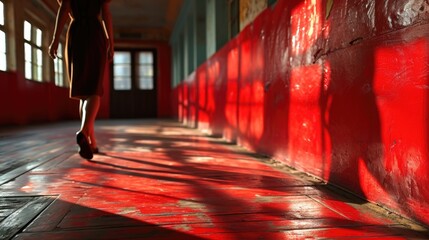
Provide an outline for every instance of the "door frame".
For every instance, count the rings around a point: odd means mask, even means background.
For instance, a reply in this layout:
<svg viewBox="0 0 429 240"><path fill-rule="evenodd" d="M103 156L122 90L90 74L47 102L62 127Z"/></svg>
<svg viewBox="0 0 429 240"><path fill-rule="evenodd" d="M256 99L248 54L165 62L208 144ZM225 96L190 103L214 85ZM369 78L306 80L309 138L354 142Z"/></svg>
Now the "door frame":
<svg viewBox="0 0 429 240"><path fill-rule="evenodd" d="M114 52L129 52L131 55L131 90L114 90L114 61L110 65L111 74L110 77L110 118L156 118L158 114L158 57L156 48L149 48L145 47L139 48L133 47L135 48L116 48ZM149 90L139 89L137 72L138 70L138 52L151 52L153 55L153 89ZM144 112L139 111L139 101L144 101L145 99L148 103L148 108L147 112L143 111ZM121 96L128 95L127 97L122 97L131 102L118 103L115 101L120 101ZM130 111L127 114L126 110Z"/></svg>

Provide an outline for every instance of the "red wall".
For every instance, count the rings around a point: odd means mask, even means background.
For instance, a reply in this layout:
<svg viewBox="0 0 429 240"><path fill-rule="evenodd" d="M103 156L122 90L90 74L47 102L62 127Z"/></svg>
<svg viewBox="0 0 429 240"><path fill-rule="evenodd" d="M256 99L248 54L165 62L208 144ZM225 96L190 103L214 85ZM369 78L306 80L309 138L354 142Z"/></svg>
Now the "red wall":
<svg viewBox="0 0 429 240"><path fill-rule="evenodd" d="M275 6L265 11L250 25L173 90L176 117L185 123L224 137L248 148L269 155L290 165L348 189L372 201L383 205L409 217L429 224L429 145L429 107L429 7L425 1L411 3L407 0L387 1L360 0L336 1L329 13L326 0L279 0Z"/></svg>
<svg viewBox="0 0 429 240"><path fill-rule="evenodd" d="M158 99L157 108L158 118L172 118L171 91L172 91L171 84L171 49L168 43L163 43L159 42L157 43L152 43L152 46L156 49L157 53L157 61L158 59L157 66L157 97Z"/></svg>
<svg viewBox="0 0 429 240"><path fill-rule="evenodd" d="M0 103L1 107L0 116L0 125L18 125L41 122L49 122L67 119L75 119L79 117L78 112L78 102L68 99L68 89L56 87L53 83L43 83L27 80L21 74L14 72L0 72Z"/></svg>

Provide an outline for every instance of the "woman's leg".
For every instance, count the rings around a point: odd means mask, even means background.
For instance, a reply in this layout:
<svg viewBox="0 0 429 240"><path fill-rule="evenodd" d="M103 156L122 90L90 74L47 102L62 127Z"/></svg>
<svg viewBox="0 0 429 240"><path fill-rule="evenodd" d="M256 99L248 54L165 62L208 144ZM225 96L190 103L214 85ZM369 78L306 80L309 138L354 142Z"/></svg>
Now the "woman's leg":
<svg viewBox="0 0 429 240"><path fill-rule="evenodd" d="M94 125L97 114L99 109L100 103L100 97L97 95L93 95L84 100L81 100L80 108L81 122L81 127L80 131L84 133L85 135L89 137L89 140L92 148L97 146L94 131Z"/></svg>
<svg viewBox="0 0 429 240"><path fill-rule="evenodd" d="M81 120L82 120L83 114L83 110L84 100L81 99L80 101L79 110L79 115Z"/></svg>

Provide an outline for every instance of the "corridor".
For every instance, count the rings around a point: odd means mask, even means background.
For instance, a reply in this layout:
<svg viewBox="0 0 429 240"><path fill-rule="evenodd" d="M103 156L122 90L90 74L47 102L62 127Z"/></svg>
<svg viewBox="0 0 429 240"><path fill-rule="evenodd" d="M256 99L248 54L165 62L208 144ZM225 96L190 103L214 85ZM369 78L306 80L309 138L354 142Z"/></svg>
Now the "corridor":
<svg viewBox="0 0 429 240"><path fill-rule="evenodd" d="M78 157L74 136L79 122L69 122L2 129L0 135L0 239L170 239L235 239L341 239L348 238L371 239L429 239L428 231L419 225L353 196L337 188L266 157L257 155L220 138L206 135L200 131L169 120L102 120L97 123L100 152L91 162Z"/></svg>

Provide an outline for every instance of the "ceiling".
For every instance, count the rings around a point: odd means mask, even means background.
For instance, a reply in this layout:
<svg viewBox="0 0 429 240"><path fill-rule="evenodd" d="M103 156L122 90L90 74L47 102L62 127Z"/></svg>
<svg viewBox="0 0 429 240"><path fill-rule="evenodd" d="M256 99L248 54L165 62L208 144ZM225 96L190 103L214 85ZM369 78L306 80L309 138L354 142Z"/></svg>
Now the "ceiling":
<svg viewBox="0 0 429 240"><path fill-rule="evenodd" d="M112 13L115 36L116 39L130 39L157 40L168 41L183 3L183 0L111 0L110 7ZM43 1L56 11L58 5L56 0L45 0Z"/></svg>
<svg viewBox="0 0 429 240"><path fill-rule="evenodd" d="M182 5L183 0L112 0L110 5L113 18L115 32L117 38L135 38L161 40L168 40L172 31Z"/></svg>

